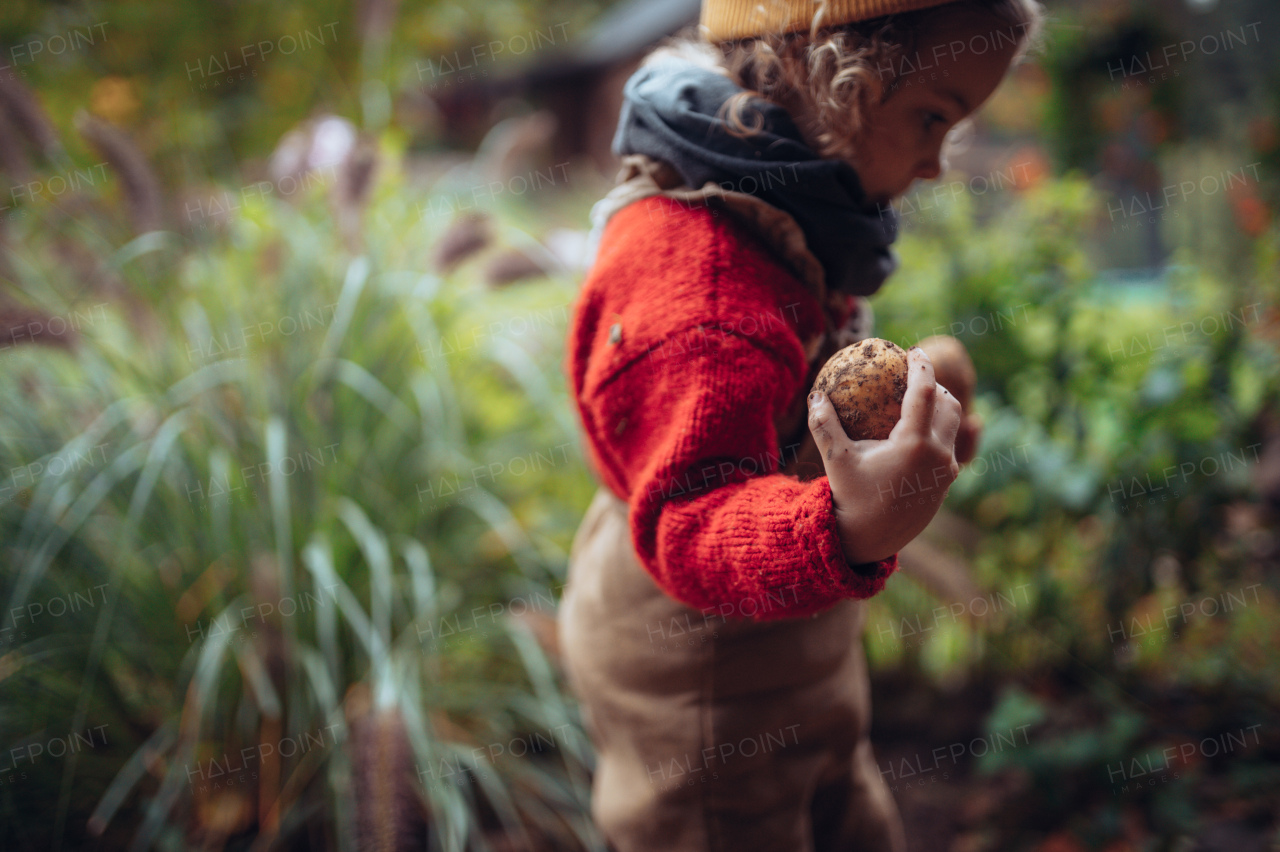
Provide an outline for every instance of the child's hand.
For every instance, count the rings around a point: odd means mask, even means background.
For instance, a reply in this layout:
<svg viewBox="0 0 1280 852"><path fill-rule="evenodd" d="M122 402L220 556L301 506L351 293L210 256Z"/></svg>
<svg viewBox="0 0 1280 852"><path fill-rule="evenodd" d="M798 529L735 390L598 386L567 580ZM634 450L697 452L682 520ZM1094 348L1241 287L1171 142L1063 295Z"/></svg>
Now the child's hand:
<svg viewBox="0 0 1280 852"><path fill-rule="evenodd" d="M821 394L811 397L808 422L829 480L845 555L852 565L886 559L912 540L930 523L960 470L955 451L961 416L960 402L935 381L932 363L922 349L913 346L908 352L908 376L901 417L885 441L848 439L828 398Z"/></svg>

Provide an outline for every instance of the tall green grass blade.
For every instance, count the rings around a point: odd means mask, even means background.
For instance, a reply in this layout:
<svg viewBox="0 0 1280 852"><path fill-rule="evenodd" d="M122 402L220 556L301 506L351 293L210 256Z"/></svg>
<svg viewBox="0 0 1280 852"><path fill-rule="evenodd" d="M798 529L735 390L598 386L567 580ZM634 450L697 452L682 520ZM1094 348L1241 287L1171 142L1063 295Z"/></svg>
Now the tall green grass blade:
<svg viewBox="0 0 1280 852"><path fill-rule="evenodd" d="M272 416L267 423L266 440L268 461L274 474L269 480L269 496L273 523L280 593L287 598L293 596L293 558L292 523L287 478L284 474L284 460L287 455L287 432L284 423L278 416Z"/></svg>
<svg viewBox="0 0 1280 852"><path fill-rule="evenodd" d="M127 519L130 529L136 528L172 449L188 424L189 412L184 409L177 412L165 420L152 440L151 445L143 471L130 502Z"/></svg>
<svg viewBox="0 0 1280 852"><path fill-rule="evenodd" d="M544 577L550 575L544 566L530 558L529 553L537 551L519 522L503 502L490 492L479 485L475 485L459 498L459 503L466 506L482 518L502 541L516 563L527 577Z"/></svg>
<svg viewBox="0 0 1280 852"><path fill-rule="evenodd" d="M381 646L388 649L391 645L391 630L393 587L391 561L385 535L373 526L359 506L348 498L343 497L338 500L338 514L356 541L371 571L371 610L373 626L381 640Z"/></svg>
<svg viewBox="0 0 1280 852"><path fill-rule="evenodd" d="M282 715L282 702L266 670L264 663L253 646L246 642L233 647L242 673L251 688L252 695L258 709L264 716L275 719Z"/></svg>
<svg viewBox="0 0 1280 852"><path fill-rule="evenodd" d="M317 363L317 369L330 368L329 372L336 370L335 378L354 390L385 414L401 432L409 432L415 424L415 418L411 410L385 387L386 386L361 366L347 359L333 359L335 364Z"/></svg>
<svg viewBox="0 0 1280 852"><path fill-rule="evenodd" d="M200 395L221 384L231 382L244 381L249 375L246 361L238 358L230 358L217 361L202 367L170 386L166 393L169 404L176 408L187 404Z"/></svg>
<svg viewBox="0 0 1280 852"><path fill-rule="evenodd" d="M151 231L138 236L111 254L108 260L109 267L119 272L130 263L140 257L169 249L176 249L181 247L180 238L177 234L167 231Z"/></svg>
<svg viewBox="0 0 1280 852"><path fill-rule="evenodd" d="M50 519L53 529L23 567L11 596L9 604L10 611L25 604L27 596L42 577L54 558L110 493L124 478L135 471L145 460L145 444L136 444L115 458L104 470L100 472L76 498L64 517Z"/></svg>
<svg viewBox="0 0 1280 852"><path fill-rule="evenodd" d="M66 443L59 453L64 454L68 451L76 455L100 445L102 439L128 418L131 400L119 400L109 406L93 420L87 428L77 436ZM42 521L52 524L59 513L53 512L49 505L57 481L45 480L37 484L29 511L25 514L19 541L20 549L28 549L40 531Z"/></svg>
<svg viewBox="0 0 1280 852"><path fill-rule="evenodd" d="M547 380L528 353L518 344L509 338L498 336L489 339L485 352L488 357L507 371L518 383L531 402L541 410L552 414L562 434L571 436L577 433L569 411L554 395Z"/></svg>
<svg viewBox="0 0 1280 852"><path fill-rule="evenodd" d="M332 364L348 332L357 303L366 283L370 268L369 259L363 255L353 259L348 266L333 318L317 357L318 362ZM317 370L316 377L317 383L327 377L327 372Z"/></svg>
<svg viewBox="0 0 1280 852"><path fill-rule="evenodd" d="M313 540L303 551L303 561L321 588L332 591L338 606L352 631L363 647L367 656L372 660L383 657L386 650L382 643L380 634L374 629L355 596L337 575L332 562L332 553L327 544Z"/></svg>
<svg viewBox="0 0 1280 852"><path fill-rule="evenodd" d="M428 551L420 542L407 536L399 536L398 540L402 556L408 568L411 581L414 604L414 621L431 621L435 615L435 578Z"/></svg>
<svg viewBox="0 0 1280 852"><path fill-rule="evenodd" d="M201 730L206 708L213 706L216 681L221 671L229 644L231 631L210 632L203 640L189 687L187 708L192 708L193 719L188 728L179 731L179 749L167 769L158 792L145 810L145 817L130 847L133 852L141 852L151 847L165 827L167 817L180 797L183 783L188 780L185 768L190 765ZM214 620L230 623L226 617L236 608L243 605L243 596L231 602Z"/></svg>
<svg viewBox="0 0 1280 852"><path fill-rule="evenodd" d="M130 756L102 795L88 821L90 834L101 835L131 791L147 773L149 764L158 755L168 750L177 740L178 733L176 721L170 720L164 723Z"/></svg>

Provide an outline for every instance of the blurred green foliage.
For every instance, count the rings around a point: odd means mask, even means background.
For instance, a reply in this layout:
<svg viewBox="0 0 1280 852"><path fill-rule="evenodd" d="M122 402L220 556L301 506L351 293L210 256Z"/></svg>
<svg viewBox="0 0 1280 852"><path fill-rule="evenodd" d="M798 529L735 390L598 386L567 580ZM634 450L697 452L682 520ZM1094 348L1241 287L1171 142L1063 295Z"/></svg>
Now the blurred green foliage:
<svg viewBox="0 0 1280 852"><path fill-rule="evenodd" d="M118 246L36 203L12 221L14 283L29 304L77 326L82 342L72 351L22 344L7 351L0 396L26 401L0 416L0 459L14 481L0 510L5 612L25 613L0 654L0 741L16 747L104 724L108 745L20 767L23 777L0 788L0 845L7 849L47 848L54 836L82 843L89 815L118 849L134 832L142 845L178 849L192 837L211 843L263 826L250 818L256 796L282 803L275 827L285 848L356 848L363 748L349 728L361 695L401 715L419 774L401 780L428 805L437 849L484 848L486 830L598 849L584 812L591 752L542 650L516 617L531 608L549 617L562 582L566 550L590 489L558 373L571 280L494 293L474 287L468 274L423 273L439 222L428 217L394 176L374 195L364 251L347 251L318 189L295 206L270 196L248 201L229 223L184 235L156 231ZM333 737L322 752L283 761L276 780L209 782L209 761L267 741L321 731ZM102 254L103 278L116 278L130 296L120 301L67 276L66 255L72 246ZM555 743L541 758L485 760L487 747L525 737ZM29 608L98 588L102 599L58 619ZM498 237L520 240L519 227L507 224Z"/></svg>
<svg viewBox="0 0 1280 852"><path fill-rule="evenodd" d="M23 782L0 789L9 846L34 849L49 829L73 835L92 812L122 837L134 831L167 849L195 824L212 837L209 800L185 777L193 765L251 744L269 722L291 736L335 725L341 747L283 767L292 809L278 827L287 842L338 845L356 836L350 798L359 761L347 716L362 689L403 714L419 768L466 757L469 748L571 726L558 754L542 761L494 761L495 775L448 787L421 783L441 848L463 848L498 826L590 846L584 807L591 756L579 720L537 644L505 618L513 600L555 601L571 537L592 490L559 364L576 280L561 278L494 291L478 285L474 259L445 276L424 272L447 223L392 171L376 185L360 251L343 248L318 188L295 205L268 196L250 200L226 222L185 236L157 231L129 241L75 227L52 206L34 203L14 222L16 282L28 302L55 316L80 316L83 344L71 352L28 345L11 349L0 392L29 401L0 419L4 470L44 469L27 493L0 506L10 568L3 577L9 609L105 585L103 605L25 628L5 651L0 690L4 742L20 744L105 723L111 746L32 764ZM1043 818L1069 823L1115 765L1185 735L1185 721L1160 706L1160 695L1224 696L1215 725L1247 725L1280 696L1274 623L1280 603L1249 549L1222 531L1226 510L1250 498L1255 415L1277 395L1276 351L1262 307L1273 303L1274 233L1258 243L1256 277L1228 284L1185 260L1159 280L1127 283L1094 270L1078 237L1098 219L1100 201L1083 180L1067 177L1009 193L980 221L966 195L944 216L908 229L900 245L905 267L876 300L878 334L908 346L931 333L956 333L978 365L977 409L986 424L981 454L952 488L947 506L982 532L972 563L980 585L996 594L1022 589L995 632L950 623L926 644L866 642L874 669L901 668L944 684L982 675L1010 684L987 722L991 731L1032 723L1035 743L979 763L985 772L1014 766L1036 778ZM497 207L500 243L521 244L567 212L548 200ZM1135 639L1137 626L1184 602L1244 594L1249 605L1187 620L1154 642ZM131 298L105 297L67 273L68 244L97 253ZM870 625L930 612L935 602L902 580L871 601ZM1073 721L1033 682L1055 671L1074 683L1092 721ZM1274 795L1278 779L1252 756L1231 766L1243 796ZM1150 794L1152 820L1177 807L1206 767ZM211 628L265 603L276 610L252 634ZM493 604L502 615L444 642L447 626ZM53 475L54 458L92 458L97 446L102 460ZM55 819L34 824L16 817L57 800ZM310 611L280 618L282 600L311 599Z"/></svg>
<svg viewBox="0 0 1280 852"><path fill-rule="evenodd" d="M1107 771L1163 747L1267 723L1280 703L1280 637L1268 627L1280 617L1274 574L1257 543L1272 540L1264 529L1230 530L1232 513L1255 504L1254 477L1264 442L1258 416L1280 401L1280 361L1275 328L1275 230L1253 245L1251 276L1226 281L1206 269L1202 256L1187 248L1161 276L1135 280L1094 270L1079 235L1096 227L1103 202L1084 180L1070 176L986 202L989 218L977 226L972 195L960 196L943 214L910 226L900 245L904 268L876 300L877 334L908 346L931 334L952 333L966 345L977 367L976 410L986 423L980 454L952 487L946 505L981 531L972 565L999 621L983 630L935 614L929 597L911 584L893 583L871 603L869 624L916 625L923 619L934 633L866 643L874 666L915 668L943 684L992 675L1008 685L987 723L990 732L1032 723L1031 742L981 759L983 772L1012 766L1032 775L1035 807L1011 834L1032 833L1038 823L1074 827L1079 837L1106 840L1105 824L1133 801L1145 801L1150 822L1168 842L1199 827L1194 796L1210 770L1226 771L1223 759L1182 768L1176 784L1113 786ZM1261 804L1280 794L1280 770L1251 739L1252 750L1232 756L1233 795ZM1052 690L1025 691L1047 672L1057 672L1075 695L1069 700ZM1081 701L1090 719L1064 724Z"/></svg>
<svg viewBox="0 0 1280 852"><path fill-rule="evenodd" d="M13 0L0 18L0 72L14 74L35 91L68 139L74 110L87 107L128 129L172 186L230 173L267 154L284 133L303 119L323 111L340 115L373 132L405 127L406 117L426 97L431 76L424 65L489 42L554 30L556 49L586 28L607 3L584 0L531 0L469 4L384 0L293 2L266 4L238 1L185 4L154 0L105 0L52 4L34 0ZM496 51L484 74L496 75L541 56L504 56Z"/></svg>

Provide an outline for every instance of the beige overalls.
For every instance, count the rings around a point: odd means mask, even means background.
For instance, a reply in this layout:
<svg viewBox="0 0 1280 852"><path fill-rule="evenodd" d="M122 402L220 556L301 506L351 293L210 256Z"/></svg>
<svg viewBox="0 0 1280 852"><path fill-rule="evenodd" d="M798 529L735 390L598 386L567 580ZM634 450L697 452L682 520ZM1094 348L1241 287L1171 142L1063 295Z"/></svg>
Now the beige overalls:
<svg viewBox="0 0 1280 852"><path fill-rule="evenodd" d="M692 609L667 596L640 565L633 550L626 502L601 486L574 539L558 623L564 666L598 757L592 792L591 815L616 852L801 852L835 850L906 852L903 828L893 799L879 772L868 737L870 706L865 654L860 641L866 603L848 599L815 616L761 622ZM749 222L822 298L821 277L793 219L758 200L709 186L704 191L681 188L670 167L637 154L624 158L618 185L593 212L598 226L622 204L655 192L691 199L706 191ZM862 300L861 328L835 330L805 343L812 371L790 410L775 421L781 446L804 445L784 471L805 481L824 472L808 429L805 396L818 369L836 349L870 334L868 305Z"/></svg>

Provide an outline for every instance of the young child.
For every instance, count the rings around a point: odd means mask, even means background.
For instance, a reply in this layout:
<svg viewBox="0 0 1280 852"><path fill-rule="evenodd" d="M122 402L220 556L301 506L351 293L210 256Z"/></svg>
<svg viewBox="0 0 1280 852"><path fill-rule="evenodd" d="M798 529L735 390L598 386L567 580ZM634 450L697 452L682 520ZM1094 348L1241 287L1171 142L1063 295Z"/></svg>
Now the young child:
<svg viewBox="0 0 1280 852"><path fill-rule="evenodd" d="M913 346L901 419L887 441L849 441L826 398L805 401L818 369L835 350L871 334L869 297L894 269L895 218L887 203L919 179L937 178L947 133L985 102L1038 33L1043 15L1035 0L703 0L699 40L674 40L653 53L627 83L613 151L624 158L618 184L593 210L596 257L575 305L565 362L600 488L573 542L559 628L567 674L597 752L591 814L616 852L692 852L696 850L905 850L903 827L868 740L870 710L862 630L865 599L879 592L897 567L897 551L928 525L960 468L955 446L975 447L979 426L936 381L927 355ZM929 484L927 500L896 487L902 481Z"/></svg>

